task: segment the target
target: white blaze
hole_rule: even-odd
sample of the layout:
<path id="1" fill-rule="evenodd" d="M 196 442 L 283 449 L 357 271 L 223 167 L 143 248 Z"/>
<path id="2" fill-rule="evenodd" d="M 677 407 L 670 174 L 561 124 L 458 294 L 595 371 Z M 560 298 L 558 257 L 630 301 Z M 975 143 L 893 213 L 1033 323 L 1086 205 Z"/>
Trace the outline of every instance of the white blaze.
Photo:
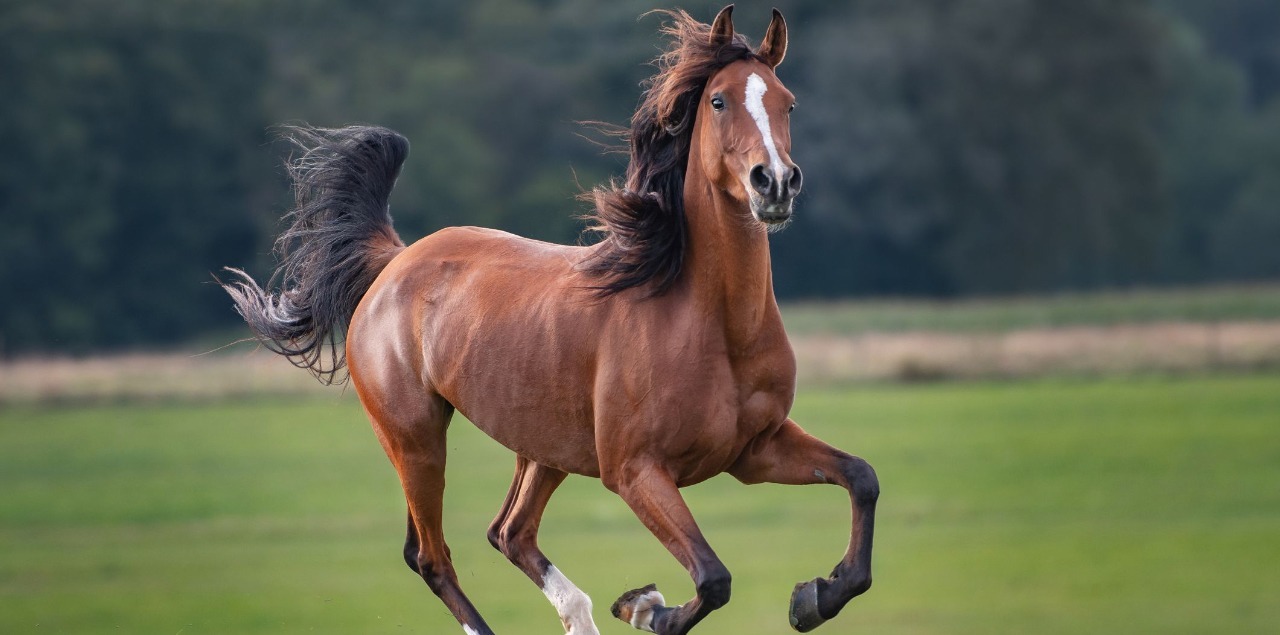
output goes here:
<path id="1" fill-rule="evenodd" d="M 558 570 L 554 566 L 550 566 L 544 576 L 542 591 L 555 608 L 569 635 L 599 635 L 591 614 L 592 604 L 589 596 L 579 589 Z"/>
<path id="2" fill-rule="evenodd" d="M 748 112 L 752 117 L 762 135 L 764 143 L 770 159 L 770 167 L 776 181 L 781 185 L 784 168 L 772 135 L 769 117 L 763 103 L 763 97 L 767 90 L 767 86 L 762 78 L 756 73 L 752 73 L 747 80 L 745 91 L 745 106 Z"/>

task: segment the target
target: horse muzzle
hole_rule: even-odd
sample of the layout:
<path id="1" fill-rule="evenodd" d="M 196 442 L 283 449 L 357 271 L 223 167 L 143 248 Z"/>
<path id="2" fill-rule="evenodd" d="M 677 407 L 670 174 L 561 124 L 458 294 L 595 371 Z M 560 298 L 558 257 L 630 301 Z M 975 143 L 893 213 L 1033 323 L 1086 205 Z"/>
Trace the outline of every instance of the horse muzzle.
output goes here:
<path id="1" fill-rule="evenodd" d="M 760 198 L 752 197 L 750 208 L 754 217 L 764 224 L 773 226 L 784 224 L 792 218 L 793 199 L 789 199 L 779 202 L 768 202 Z"/>
<path id="2" fill-rule="evenodd" d="M 802 174 L 800 168 L 793 164 L 774 166 L 758 164 L 750 170 L 748 177 L 751 209 L 756 219 L 768 225 L 779 225 L 788 221 L 791 217 L 794 198 L 800 191 L 802 184 Z"/>

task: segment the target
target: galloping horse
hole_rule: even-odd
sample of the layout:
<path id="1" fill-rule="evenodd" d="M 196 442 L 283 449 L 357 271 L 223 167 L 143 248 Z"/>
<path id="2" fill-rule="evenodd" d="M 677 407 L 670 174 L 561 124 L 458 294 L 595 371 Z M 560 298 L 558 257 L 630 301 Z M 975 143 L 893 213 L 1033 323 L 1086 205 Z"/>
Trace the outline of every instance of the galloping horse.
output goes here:
<path id="1" fill-rule="evenodd" d="M 696 596 L 670 608 L 652 585 L 624 593 L 611 612 L 636 628 L 665 635 L 683 634 L 730 599 L 730 574 L 702 535 L 678 489 L 727 472 L 744 483 L 835 484 L 849 491 L 853 507 L 850 547 L 830 576 L 795 585 L 789 621 L 800 632 L 815 628 L 869 588 L 874 509 L 880 486 L 868 463 L 819 441 L 787 417 L 795 393 L 795 362 L 773 293 L 767 233 L 789 221 L 802 174 L 790 159 L 789 115 L 795 100 L 773 73 L 787 50 L 787 26 L 776 9 L 761 46 L 753 50 L 733 29 L 730 4 L 707 26 L 676 10 L 663 30 L 671 39 L 626 134 L 631 153 L 625 181 L 591 191 L 601 241 L 591 246 L 558 246 L 472 226 L 443 229 L 406 247 L 393 230 L 386 201 L 409 148 L 403 137 L 384 128 L 294 129 L 292 137 L 306 152 L 290 165 L 298 204 L 276 246 L 283 260 L 272 281 L 284 289 L 270 294 L 246 275 L 224 286 L 263 344 L 331 383 L 344 366 L 404 489 L 409 509 L 405 559 L 471 635 L 493 633 L 460 588 L 441 529 L 447 428 L 454 409 L 517 455 L 514 481 L 488 533 L 489 541 L 546 593 L 570 635 L 597 635 L 589 598 L 552 565 L 536 544 L 537 531 L 547 501 L 569 473 L 595 477 L 621 498 L 694 579 Z"/>

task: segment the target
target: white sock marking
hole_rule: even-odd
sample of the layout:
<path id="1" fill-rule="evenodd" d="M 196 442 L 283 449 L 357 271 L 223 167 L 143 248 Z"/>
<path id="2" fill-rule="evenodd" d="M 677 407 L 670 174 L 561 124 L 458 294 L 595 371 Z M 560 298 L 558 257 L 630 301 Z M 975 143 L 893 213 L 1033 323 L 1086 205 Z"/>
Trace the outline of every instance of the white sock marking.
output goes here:
<path id="1" fill-rule="evenodd" d="M 752 117 L 762 135 L 764 143 L 770 159 L 770 167 L 777 182 L 781 184 L 784 168 L 773 138 L 769 117 L 763 103 L 763 97 L 767 90 L 767 86 L 761 77 L 756 73 L 752 73 L 747 80 L 745 92 L 745 106 Z"/>
<path id="2" fill-rule="evenodd" d="M 636 599 L 630 622 L 634 628 L 649 632 L 654 632 L 653 627 L 654 607 L 665 607 L 665 600 L 661 593 L 656 591 L 651 591 Z"/>
<path id="3" fill-rule="evenodd" d="M 542 591 L 555 608 L 569 635 L 600 635 L 591 615 L 592 605 L 590 598 L 570 581 L 554 566 L 550 566 L 544 576 Z"/>
<path id="4" fill-rule="evenodd" d="M 477 631 L 476 631 L 469 626 L 464 624 L 463 626 L 465 635 L 478 635 Z"/>

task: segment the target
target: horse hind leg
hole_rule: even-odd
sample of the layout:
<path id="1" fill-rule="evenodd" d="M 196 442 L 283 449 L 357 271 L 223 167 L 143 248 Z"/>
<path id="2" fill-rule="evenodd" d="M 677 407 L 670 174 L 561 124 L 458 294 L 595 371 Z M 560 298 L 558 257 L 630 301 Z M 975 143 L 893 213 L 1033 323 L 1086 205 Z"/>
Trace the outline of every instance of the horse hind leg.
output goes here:
<path id="1" fill-rule="evenodd" d="M 537 544 L 537 534 L 543 512 L 552 494 L 568 475 L 564 472 L 550 468 L 518 456 L 512 484 L 501 510 L 489 528 L 488 535 L 489 542 L 537 585 L 556 609 L 567 635 L 600 635 L 591 615 L 592 604 L 590 598 L 567 579 L 544 555 Z"/>
<path id="2" fill-rule="evenodd" d="M 426 395 L 421 399 L 401 400 L 389 409 L 370 408 L 370 404 L 390 403 L 382 400 L 366 399 L 363 390 L 361 396 L 381 443 L 399 475 L 409 508 L 407 536 L 404 552 L 405 561 L 411 569 L 418 573 L 463 627 L 465 635 L 494 635 L 492 631 L 460 588 L 449 550 L 443 536 L 442 511 L 446 449 L 445 434 L 454 409 L 439 396 Z"/>
<path id="3" fill-rule="evenodd" d="M 851 599 L 867 591 L 871 585 L 871 557 L 875 507 L 879 493 L 879 484 L 874 470 L 863 460 L 834 448 L 807 434 L 789 418 L 774 434 L 754 440 L 729 472 L 745 484 L 767 482 L 796 485 L 825 483 L 836 484 L 848 490 L 852 505 L 852 524 L 850 542 L 845 555 L 829 576 L 797 584 L 793 592 L 789 616 L 791 625 L 800 632 L 807 632 L 836 616 Z"/>

